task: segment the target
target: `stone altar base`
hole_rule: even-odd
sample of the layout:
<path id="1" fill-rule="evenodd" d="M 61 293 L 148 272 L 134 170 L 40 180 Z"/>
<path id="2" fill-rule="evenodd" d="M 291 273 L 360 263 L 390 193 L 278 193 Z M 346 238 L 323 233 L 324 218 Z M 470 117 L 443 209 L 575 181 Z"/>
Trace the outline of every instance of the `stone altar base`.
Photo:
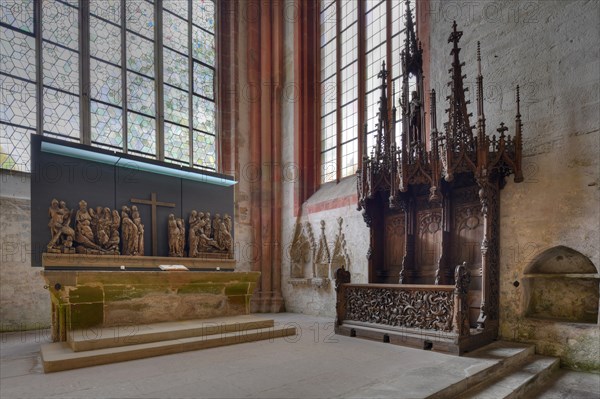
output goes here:
<path id="1" fill-rule="evenodd" d="M 66 342 L 58 342 L 41 345 L 42 364 L 46 373 L 125 361 L 181 352 L 283 337 L 296 334 L 296 328 L 292 326 L 275 326 L 272 319 L 260 318 L 251 315 L 159 323 L 121 327 L 88 328 L 71 331 Z"/>
<path id="2" fill-rule="evenodd" d="M 256 272 L 144 271 L 108 271 L 44 270 L 42 274 L 47 283 L 52 303 L 52 338 L 54 343 L 42 345 L 41 350 L 43 365 L 46 372 L 58 371 L 187 351 L 293 335 L 297 332 L 293 326 L 275 327 L 273 320 L 250 316 L 250 300 L 260 273 Z"/>
<path id="3" fill-rule="evenodd" d="M 52 303 L 52 337 L 54 341 L 66 341 L 69 334 L 76 330 L 93 328 L 127 326 L 163 322 L 199 319 L 250 314 L 250 300 L 260 273 L 256 272 L 206 272 L 184 271 L 63 271 L 43 270 L 42 274 L 47 283 Z"/>

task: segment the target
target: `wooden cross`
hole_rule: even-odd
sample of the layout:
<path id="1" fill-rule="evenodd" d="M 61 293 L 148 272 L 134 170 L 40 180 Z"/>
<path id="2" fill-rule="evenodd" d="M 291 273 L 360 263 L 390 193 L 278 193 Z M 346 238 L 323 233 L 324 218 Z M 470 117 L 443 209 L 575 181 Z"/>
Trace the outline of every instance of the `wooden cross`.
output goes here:
<path id="1" fill-rule="evenodd" d="M 129 202 L 138 204 L 151 205 L 152 208 L 151 213 L 152 235 L 152 255 L 157 256 L 158 243 L 157 230 L 157 206 L 160 206 L 174 208 L 176 205 L 173 203 L 157 201 L 157 197 L 156 193 L 151 193 L 151 200 L 148 200 L 131 198 Z"/>

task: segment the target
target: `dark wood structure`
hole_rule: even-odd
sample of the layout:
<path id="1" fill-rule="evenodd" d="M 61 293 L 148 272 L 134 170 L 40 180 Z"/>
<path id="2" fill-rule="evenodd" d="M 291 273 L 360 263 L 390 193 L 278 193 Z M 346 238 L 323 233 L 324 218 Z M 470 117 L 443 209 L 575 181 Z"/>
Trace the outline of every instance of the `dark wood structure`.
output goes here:
<path id="1" fill-rule="evenodd" d="M 499 194 L 508 175 L 514 174 L 514 182 L 522 182 L 521 160 L 522 144 L 518 86 L 515 137 L 506 134 L 508 128 L 501 124 L 495 136 L 487 137 L 483 105 L 483 88 L 479 44 L 477 52 L 477 123 L 472 127 L 468 110 L 458 43 L 462 35 L 454 22 L 448 41 L 452 45 L 447 120 L 442 131 L 437 131 L 435 90 L 429 94 L 430 131 L 426 130 L 424 102 L 422 48 L 416 37 L 410 8 L 406 2 L 407 33 L 401 57 L 403 76 L 400 109 L 402 117 L 400 146 L 396 145 L 396 104 L 390 104 L 386 86 L 387 71 L 384 63 L 380 72 L 381 92 L 375 146 L 368 154 L 365 125 L 362 168 L 357 172 L 358 206 L 370 231 L 370 247 L 367 255 L 369 267 L 369 284 L 350 284 L 348 275 L 340 270 L 337 286 L 337 332 L 460 354 L 489 342 L 497 337 L 499 294 Z"/>

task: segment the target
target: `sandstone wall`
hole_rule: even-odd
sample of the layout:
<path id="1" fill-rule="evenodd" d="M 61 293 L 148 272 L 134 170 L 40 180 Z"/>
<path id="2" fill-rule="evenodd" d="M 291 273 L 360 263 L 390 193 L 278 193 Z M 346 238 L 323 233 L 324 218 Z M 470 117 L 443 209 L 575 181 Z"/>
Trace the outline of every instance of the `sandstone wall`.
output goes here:
<path id="1" fill-rule="evenodd" d="M 46 284 L 40 274 L 40 268 L 31 268 L 31 256 L 30 189 L 30 180 L 29 175 L 21 173 L 11 174 L 5 171 L 0 171 L 0 331 L 12 331 L 47 328 L 50 324 L 50 298 L 48 292 L 42 287 Z"/>

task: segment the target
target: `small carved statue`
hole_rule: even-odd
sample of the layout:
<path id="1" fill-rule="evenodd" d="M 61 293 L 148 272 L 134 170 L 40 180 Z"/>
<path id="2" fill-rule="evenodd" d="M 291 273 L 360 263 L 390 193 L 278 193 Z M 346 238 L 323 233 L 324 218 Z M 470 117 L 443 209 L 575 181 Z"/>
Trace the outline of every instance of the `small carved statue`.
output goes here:
<path id="1" fill-rule="evenodd" d="M 137 206 L 133 205 L 131 208 L 131 218 L 133 222 L 137 228 L 137 250 L 135 255 L 144 256 L 144 226 L 141 222 L 141 218 Z"/>
<path id="2" fill-rule="evenodd" d="M 202 219 L 204 215 L 201 212 L 199 216 L 196 210 L 192 210 L 188 220 L 189 226 L 189 239 L 188 243 L 189 247 L 189 257 L 197 257 L 199 240 L 199 235 L 202 230 Z"/>
<path id="3" fill-rule="evenodd" d="M 409 126 L 410 132 L 410 142 L 415 143 L 420 140 L 421 122 L 421 102 L 416 91 L 413 90 L 410 103 L 410 122 Z"/>
<path id="4" fill-rule="evenodd" d="M 71 211 L 66 207 L 66 203 L 64 201 L 58 202 L 55 198 L 51 202 L 48 213 L 50 220 L 48 225 L 50 229 L 51 239 L 47 246 L 48 252 L 59 253 L 73 253 L 72 243 L 75 232 L 70 226 L 71 218 Z"/>
<path id="5" fill-rule="evenodd" d="M 82 199 L 79 203 L 79 208 L 76 215 L 75 241 L 79 244 L 76 248 L 78 253 L 90 254 L 96 252 L 96 253 L 101 252 L 102 248 L 96 243 L 92 222 L 97 226 L 97 213 L 87 209 L 87 202 Z"/>
<path id="6" fill-rule="evenodd" d="M 168 236 L 169 252 L 169 256 L 180 256 L 178 252 L 178 248 L 180 239 L 180 231 L 175 218 L 174 214 L 170 214 L 168 218 Z"/>
<path id="7" fill-rule="evenodd" d="M 185 250 L 184 252 L 185 244 L 185 222 L 182 218 L 178 218 L 176 222 L 177 223 L 177 227 L 179 231 L 179 239 L 177 243 L 177 256 L 182 257 L 186 256 L 185 255 Z"/>
<path id="8" fill-rule="evenodd" d="M 121 215 L 122 247 L 122 255 L 136 255 L 138 252 L 138 228 L 129 216 L 130 209 L 126 206 L 123 205 Z"/>

